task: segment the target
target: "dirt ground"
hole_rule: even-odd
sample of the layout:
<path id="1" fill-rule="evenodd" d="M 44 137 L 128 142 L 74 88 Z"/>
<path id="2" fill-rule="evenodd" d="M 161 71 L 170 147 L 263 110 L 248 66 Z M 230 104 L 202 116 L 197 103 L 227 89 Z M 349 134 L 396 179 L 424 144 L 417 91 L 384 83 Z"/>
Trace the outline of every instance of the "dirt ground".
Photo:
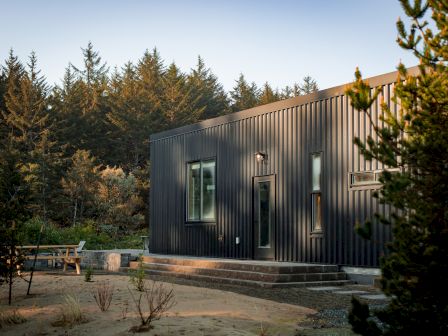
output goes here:
<path id="1" fill-rule="evenodd" d="M 35 275 L 30 296 L 26 296 L 27 283 L 17 279 L 14 289 L 14 298 L 12 307 L 7 307 L 7 285 L 0 286 L 0 312 L 16 309 L 27 319 L 26 323 L 1 328 L 0 334 L 5 336 L 36 335 L 129 335 L 131 327 L 139 324 L 129 287 L 138 298 L 138 293 L 129 282 L 129 276 L 116 274 L 94 275 L 93 282 L 85 282 L 84 277 L 71 274 L 40 274 Z M 237 293 L 234 287 L 232 291 L 204 287 L 204 282 L 200 285 L 188 283 L 165 283 L 165 287 L 174 289 L 176 305 L 161 320 L 154 322 L 154 328 L 145 335 L 261 335 L 262 328 L 267 331 L 266 335 L 297 335 L 300 323 L 306 322 L 308 316 L 316 314 L 316 310 L 298 305 L 298 301 L 288 303 L 270 299 L 245 295 L 249 293 Z M 60 316 L 64 293 L 78 296 L 86 321 L 78 325 L 57 327 L 52 325 Z M 92 292 L 100 281 L 108 281 L 115 287 L 112 303 L 108 311 L 104 312 L 100 311 L 93 297 Z"/>

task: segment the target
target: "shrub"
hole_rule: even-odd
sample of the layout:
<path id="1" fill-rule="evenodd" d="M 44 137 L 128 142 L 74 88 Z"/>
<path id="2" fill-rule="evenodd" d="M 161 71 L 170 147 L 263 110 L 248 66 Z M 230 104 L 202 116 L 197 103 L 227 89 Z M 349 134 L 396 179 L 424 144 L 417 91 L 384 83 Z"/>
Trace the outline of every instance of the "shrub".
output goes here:
<path id="1" fill-rule="evenodd" d="M 136 332 L 142 332 L 147 331 L 153 328 L 152 322 L 160 319 L 164 313 L 173 307 L 175 303 L 173 289 L 168 290 L 162 283 L 158 283 L 153 280 L 151 286 L 147 286 L 144 284 L 144 289 L 142 293 L 140 293 L 138 298 L 135 297 L 131 290 L 129 290 L 140 320 L 140 325 L 132 327 L 129 331 Z M 146 307 L 143 306 L 142 300 L 146 301 Z"/>
<path id="2" fill-rule="evenodd" d="M 101 311 L 107 311 L 109 307 L 112 300 L 114 287 L 110 283 L 105 281 L 102 281 L 97 284 L 94 292 L 93 293 L 93 297 L 94 297 L 97 304 Z"/>
<path id="3" fill-rule="evenodd" d="M 59 227 L 54 223 L 50 222 L 45 224 L 40 241 L 42 245 L 76 244 L 82 240 L 86 241 L 85 249 L 102 249 L 125 248 L 132 248 L 141 249 L 142 243 L 140 236 L 148 234 L 147 230 L 143 230 L 132 232 L 125 232 L 119 231 L 117 227 L 112 225 L 99 225 L 93 220 L 89 219 L 74 227 Z M 40 229 L 44 223 L 42 219 L 38 217 L 34 217 L 23 224 L 18 233 L 18 240 L 27 245 L 36 245 Z"/>
<path id="4" fill-rule="evenodd" d="M 87 282 L 91 282 L 92 280 L 93 274 L 93 270 L 91 266 L 89 265 L 86 269 L 86 271 L 84 275 L 84 281 Z"/>
<path id="5" fill-rule="evenodd" d="M 42 225 L 44 225 L 44 230 L 43 230 L 40 242 L 42 244 L 50 245 L 55 244 L 55 245 L 65 243 L 63 242 L 62 231 L 52 223 L 45 224 L 43 220 L 39 217 L 34 217 L 24 223 L 19 234 L 20 239 L 24 244 L 31 245 L 35 245 L 37 242 L 40 230 Z"/>
<path id="6" fill-rule="evenodd" d="M 137 269 L 133 270 L 129 270 L 129 274 L 130 280 L 129 278 L 130 283 L 134 285 L 134 286 L 138 291 L 143 292 L 145 289 L 145 281 L 144 283 L 145 277 L 145 273 L 143 265 L 143 256 L 140 254 L 138 258 L 138 265 Z"/>

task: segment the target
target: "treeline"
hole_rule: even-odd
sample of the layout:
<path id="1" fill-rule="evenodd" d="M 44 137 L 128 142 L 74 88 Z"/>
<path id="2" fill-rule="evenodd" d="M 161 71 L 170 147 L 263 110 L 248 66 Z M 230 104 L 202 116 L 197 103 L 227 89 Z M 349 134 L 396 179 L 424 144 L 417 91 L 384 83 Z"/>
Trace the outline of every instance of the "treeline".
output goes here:
<path id="1" fill-rule="evenodd" d="M 79 67 L 69 64 L 65 71 L 62 82 L 54 87 L 50 86 L 38 68 L 36 55 L 32 53 L 24 65 L 11 50 L 0 72 L 0 175 L 2 208 L 6 208 L 9 201 L 18 196 L 32 216 L 64 226 L 75 226 L 88 220 L 103 229 L 130 231 L 146 227 L 149 183 L 149 134 L 229 113 L 315 91 L 318 84 L 310 77 L 305 77 L 302 83 L 275 90 L 267 82 L 260 88 L 240 75 L 233 89 L 227 93 L 216 77 L 200 57 L 195 68 L 188 73 L 182 72 L 174 63 L 166 65 L 156 49 L 147 52 L 135 63 L 128 62 L 121 68 L 110 69 L 90 43 L 83 51 L 83 64 Z"/>

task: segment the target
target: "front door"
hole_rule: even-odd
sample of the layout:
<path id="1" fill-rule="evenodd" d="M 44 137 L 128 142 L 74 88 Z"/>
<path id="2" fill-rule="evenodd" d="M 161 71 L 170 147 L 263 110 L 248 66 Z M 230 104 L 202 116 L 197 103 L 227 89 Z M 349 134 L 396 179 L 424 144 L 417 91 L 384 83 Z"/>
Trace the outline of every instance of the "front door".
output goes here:
<path id="1" fill-rule="evenodd" d="M 275 175 L 270 175 L 268 176 L 264 176 L 254 177 L 253 192 L 253 196 L 254 240 L 254 259 L 275 259 Z"/>

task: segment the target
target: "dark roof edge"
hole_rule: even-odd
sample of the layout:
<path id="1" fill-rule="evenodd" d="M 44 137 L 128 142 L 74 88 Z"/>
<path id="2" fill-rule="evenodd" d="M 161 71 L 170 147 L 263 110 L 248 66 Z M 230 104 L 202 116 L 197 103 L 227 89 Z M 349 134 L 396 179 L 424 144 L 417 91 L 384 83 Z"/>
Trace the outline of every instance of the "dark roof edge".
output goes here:
<path id="1" fill-rule="evenodd" d="M 307 95 L 295 97 L 259 106 L 245 110 L 205 120 L 192 124 L 156 133 L 150 136 L 150 142 L 178 135 L 192 132 L 211 127 L 251 117 L 270 112 L 277 111 L 287 108 L 325 99 L 339 95 L 343 95 L 346 87 L 352 83 L 348 83 L 342 85 L 318 91 Z M 392 72 L 376 76 L 365 79 L 371 87 L 392 83 L 396 81 L 398 74 L 397 70 Z M 408 73 L 415 76 L 419 71 L 418 66 L 408 68 Z"/>

